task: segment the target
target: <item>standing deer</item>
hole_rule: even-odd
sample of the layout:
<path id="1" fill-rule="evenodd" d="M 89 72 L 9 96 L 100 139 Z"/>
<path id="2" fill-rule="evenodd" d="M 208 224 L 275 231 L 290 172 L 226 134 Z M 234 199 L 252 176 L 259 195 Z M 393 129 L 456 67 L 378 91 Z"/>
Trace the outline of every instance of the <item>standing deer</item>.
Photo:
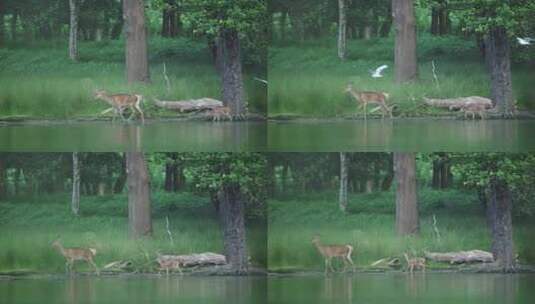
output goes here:
<path id="1" fill-rule="evenodd" d="M 476 114 L 480 116 L 482 118 L 480 119 L 485 119 L 486 106 L 482 104 L 472 103 L 467 103 L 461 107 L 461 111 L 464 112 L 464 118 L 467 119 L 470 113 L 471 114 L 473 120 L 474 118 L 475 120 Z"/>
<path id="2" fill-rule="evenodd" d="M 393 107 L 389 107 L 386 103 L 389 97 L 389 94 L 382 92 L 358 91 L 354 88 L 352 83 L 349 83 L 345 89 L 345 93 L 347 93 L 356 100 L 359 104 L 358 109 L 363 108 L 364 110 L 364 116 L 367 120 L 367 104 L 377 105 L 380 107 L 382 114 L 382 118 L 384 119 L 386 113 L 392 118 L 392 111 Z"/>
<path id="3" fill-rule="evenodd" d="M 220 121 L 223 119 L 232 120 L 231 111 L 229 107 L 215 107 L 210 110 L 210 111 L 206 113 L 206 116 L 211 118 L 213 122 L 214 121 Z"/>
<path id="4" fill-rule="evenodd" d="M 343 245 L 322 245 L 319 236 L 315 236 L 312 240 L 312 242 L 320 254 L 324 257 L 325 261 L 325 273 L 326 275 L 329 268 L 333 273 L 334 271 L 332 264 L 332 258 L 341 258 L 344 263 L 344 271 L 347 269 L 348 263 L 351 264 L 352 269 L 355 266 L 351 258 L 351 255 L 353 251 L 353 247 L 347 244 Z"/>
<path id="5" fill-rule="evenodd" d="M 96 249 L 92 248 L 64 248 L 59 239 L 52 242 L 52 247 L 56 248 L 66 259 L 66 271 L 72 271 L 75 261 L 80 260 L 85 261 L 91 265 L 95 268 L 95 272 L 99 275 L 99 271 L 96 265 L 93 260 L 93 258 L 96 254 Z"/>
<path id="6" fill-rule="evenodd" d="M 418 268 L 422 269 L 423 272 L 425 272 L 426 265 L 426 261 L 425 258 L 418 258 L 420 257 L 411 258 L 410 259 L 406 252 L 405 254 L 404 252 L 404 256 L 407 262 L 407 270 L 412 274 L 414 270 L 414 269 Z"/>
<path id="7" fill-rule="evenodd" d="M 133 112 L 128 119 L 130 119 L 137 111 L 141 116 L 142 123 L 144 123 L 144 115 L 142 110 L 140 106 L 143 99 L 143 95 L 133 94 L 110 94 L 103 90 L 97 90 L 94 94 L 94 98 L 107 102 L 112 107 L 100 113 L 103 114 L 112 111 L 114 112 L 114 116 L 112 121 L 114 121 L 116 116 L 119 115 L 123 120 L 125 119 L 123 115 L 124 109 L 128 108 Z"/>

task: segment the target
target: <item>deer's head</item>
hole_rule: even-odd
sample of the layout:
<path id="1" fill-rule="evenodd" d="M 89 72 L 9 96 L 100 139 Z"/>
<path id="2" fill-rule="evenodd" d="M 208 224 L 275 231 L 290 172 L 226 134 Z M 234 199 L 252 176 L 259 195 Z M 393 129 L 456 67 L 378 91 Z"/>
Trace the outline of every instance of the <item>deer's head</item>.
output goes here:
<path id="1" fill-rule="evenodd" d="M 94 98 L 96 99 L 100 99 L 104 98 L 107 94 L 108 93 L 104 90 L 95 90 L 94 94 L 93 95 Z"/>
<path id="2" fill-rule="evenodd" d="M 55 240 L 51 243 L 51 245 L 52 247 L 59 248 L 62 246 L 61 241 L 59 238 Z"/>
<path id="3" fill-rule="evenodd" d="M 311 241 L 312 244 L 316 244 L 320 242 L 320 236 L 318 235 L 314 235 Z"/>

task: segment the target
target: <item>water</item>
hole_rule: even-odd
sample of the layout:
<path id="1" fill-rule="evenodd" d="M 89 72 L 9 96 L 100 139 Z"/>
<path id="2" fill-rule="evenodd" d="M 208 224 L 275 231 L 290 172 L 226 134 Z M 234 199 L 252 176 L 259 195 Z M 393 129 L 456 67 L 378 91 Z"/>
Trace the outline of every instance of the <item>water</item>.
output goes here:
<path id="1" fill-rule="evenodd" d="M 6 281 L 0 281 L 0 303 L 18 304 L 27 303 L 60 303 L 79 304 L 83 303 L 140 304 L 178 303 L 185 304 L 217 304 L 236 303 L 241 304 L 260 303 L 266 303 L 266 279 L 262 277 L 146 277 L 136 276 L 129 278 L 110 277 L 106 278 L 84 277 L 54 279 L 30 279 Z"/>
<path id="2" fill-rule="evenodd" d="M 215 151 L 266 151 L 266 124 L 262 122 L 178 122 L 152 122 L 145 125 L 103 122 L 46 123 L 33 123 L 16 125 L 0 126 L 0 151 L 7 152 L 70 152 L 74 151 L 97 152 L 142 151 L 147 152 L 170 152 L 179 151 L 183 152 L 194 151 L 208 152 Z"/>
<path id="3" fill-rule="evenodd" d="M 355 121 L 310 121 L 288 122 L 269 122 L 268 127 L 268 146 L 270 151 L 283 152 L 297 152 L 301 151 L 316 152 L 358 151 L 366 152 L 401 151 L 434 152 L 438 151 L 457 152 L 518 152 L 535 151 L 535 120 L 484 120 L 472 121 L 443 119 L 437 120 L 427 119 L 407 119 Z"/>
<path id="4" fill-rule="evenodd" d="M 425 274 L 417 273 L 412 276 L 404 273 L 397 274 L 357 274 L 353 276 L 341 276 L 326 278 L 319 276 L 274 278 L 268 281 L 269 304 L 284 304 L 305 303 L 309 304 L 322 303 L 336 303 L 343 304 L 347 303 L 370 304 L 432 304 L 503 304 L 507 303 L 528 304 L 535 303 L 535 274 L 526 275 L 516 274 L 509 275 L 497 274 L 474 274 L 430 273 Z"/>

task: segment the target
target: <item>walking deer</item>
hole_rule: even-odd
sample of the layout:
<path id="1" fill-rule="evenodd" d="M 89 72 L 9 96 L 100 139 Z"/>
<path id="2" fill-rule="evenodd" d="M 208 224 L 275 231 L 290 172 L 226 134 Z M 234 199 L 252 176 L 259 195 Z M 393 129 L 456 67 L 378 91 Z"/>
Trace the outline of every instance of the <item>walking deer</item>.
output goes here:
<path id="1" fill-rule="evenodd" d="M 182 275 L 181 265 L 181 261 L 176 257 L 178 256 L 167 255 L 163 255 L 159 252 L 157 252 L 157 257 L 156 262 L 157 262 L 159 266 L 159 270 L 165 270 L 167 276 L 169 275 L 169 271 L 172 270 L 177 269 Z"/>
<path id="2" fill-rule="evenodd" d="M 411 273 L 413 273 L 414 269 L 418 268 L 422 269 L 423 272 L 425 272 L 426 265 L 426 261 L 425 258 L 418 258 L 420 257 L 411 258 L 410 259 L 406 252 L 405 254 L 404 252 L 404 256 L 407 262 L 407 270 Z"/>
<path id="3" fill-rule="evenodd" d="M 332 265 L 332 258 L 341 258 L 344 263 L 344 272 L 347 268 L 349 262 L 353 271 L 354 264 L 351 257 L 353 251 L 353 247 L 347 244 L 343 245 L 322 245 L 319 236 L 313 236 L 312 243 L 316 248 L 320 254 L 324 257 L 325 261 L 325 273 L 326 275 L 329 269 L 334 272 Z"/>
<path id="4" fill-rule="evenodd" d="M 103 114 L 112 111 L 114 112 L 113 122 L 118 114 L 124 121 L 123 113 L 126 108 L 130 109 L 132 113 L 128 119 L 129 121 L 136 111 L 140 114 L 142 122 L 144 123 L 144 115 L 141 109 L 141 103 L 143 99 L 143 95 L 133 94 L 110 94 L 106 91 L 102 90 L 97 90 L 94 94 L 94 98 L 107 102 L 112 107 L 100 113 Z"/>
<path id="5" fill-rule="evenodd" d="M 461 107 L 461 111 L 464 112 L 464 118 L 467 119 L 469 115 L 469 113 L 472 117 L 472 119 L 476 119 L 476 114 L 480 116 L 482 118 L 480 119 L 485 119 L 486 106 L 481 104 L 471 103 L 467 103 Z"/>
<path id="6" fill-rule="evenodd" d="M 367 104 L 376 105 L 380 107 L 382 114 L 383 120 L 387 113 L 392 119 L 392 112 L 393 106 L 389 107 L 386 103 L 389 97 L 389 94 L 382 92 L 358 91 L 354 87 L 352 83 L 349 83 L 345 89 L 345 93 L 348 93 L 352 97 L 359 103 L 358 109 L 363 108 L 364 110 L 364 114 L 365 120 L 367 117 Z"/>
<path id="7" fill-rule="evenodd" d="M 75 261 L 85 261 L 89 264 L 93 266 L 98 276 L 99 271 L 92 258 L 96 255 L 96 249 L 92 248 L 65 248 L 59 239 L 52 242 L 52 247 L 56 248 L 66 259 L 66 271 L 72 271 Z"/>
<path id="8" fill-rule="evenodd" d="M 232 110 L 228 107 L 215 107 L 210 110 L 210 111 L 206 113 L 206 116 L 212 119 L 212 121 L 220 121 L 223 119 L 232 120 L 231 111 Z"/>

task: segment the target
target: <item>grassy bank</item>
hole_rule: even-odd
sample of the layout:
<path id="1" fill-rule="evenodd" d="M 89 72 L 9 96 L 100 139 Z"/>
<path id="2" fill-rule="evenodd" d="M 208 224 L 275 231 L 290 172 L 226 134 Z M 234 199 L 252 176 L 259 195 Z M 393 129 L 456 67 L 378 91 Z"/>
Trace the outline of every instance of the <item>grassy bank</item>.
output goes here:
<path id="1" fill-rule="evenodd" d="M 343 62 L 338 59 L 336 53 L 336 41 L 332 40 L 310 42 L 297 46 L 277 46 L 270 48 L 269 63 L 269 75 L 270 85 L 268 94 L 269 114 L 272 117 L 287 115 L 322 117 L 346 116 L 363 113 L 356 111 L 355 101 L 349 98 L 343 91 L 348 82 L 353 82 L 358 90 L 383 91 L 390 94 L 390 103 L 398 105 L 393 114 L 400 116 L 451 115 L 448 111 L 434 109 L 423 105 L 423 97 L 436 98 L 444 98 L 479 95 L 490 96 L 489 79 L 482 59 L 474 41 L 455 37 L 434 37 L 422 34 L 418 42 L 419 81 L 403 85 L 395 85 L 393 67 L 394 45 L 393 37 L 367 40 L 348 40 L 348 59 Z M 517 64 L 513 66 L 513 78 L 514 94 L 521 109 L 535 108 L 535 96 L 530 86 L 535 80 L 535 74 L 532 67 Z M 385 64 L 389 65 L 384 78 L 372 78 L 369 71 Z M 432 64 L 434 60 L 438 84 L 434 81 Z"/>
<path id="2" fill-rule="evenodd" d="M 145 96 L 144 107 L 147 117 L 168 116 L 177 116 L 175 112 L 164 111 L 155 107 L 152 98 L 176 100 L 205 97 L 220 99 L 220 80 L 213 66 L 206 43 L 180 39 L 153 38 L 149 42 L 150 65 L 152 84 L 144 86 L 138 85 L 130 87 L 126 84 L 124 68 L 124 41 L 84 42 L 80 43 L 80 63 L 74 63 L 69 60 L 67 54 L 68 49 L 66 43 L 43 43 L 29 47 L 14 47 L 0 50 L 0 117 L 21 116 L 35 118 L 55 118 L 59 119 L 81 117 L 95 117 L 108 106 L 102 101 L 97 101 L 91 96 L 95 89 L 105 89 L 111 92 L 136 92 Z M 252 79 L 253 76 L 264 77 L 260 72 L 249 71 L 245 76 L 245 85 L 248 98 L 250 111 L 256 113 L 264 113 L 266 104 L 265 85 Z M 168 94 L 163 74 L 163 64 L 165 62 L 172 89 Z"/>
<path id="3" fill-rule="evenodd" d="M 367 194 L 352 194 L 349 198 L 349 212 L 345 216 L 338 209 L 336 192 L 326 192 L 276 199 L 269 202 L 268 246 L 268 263 L 270 270 L 278 271 L 304 269 L 313 270 L 323 270 L 323 260 L 311 243 L 311 238 L 316 234 L 320 235 L 323 243 L 351 244 L 355 249 L 353 258 L 358 268 L 364 268 L 383 257 L 398 256 L 404 252 L 422 255 L 424 250 L 435 251 L 451 251 L 476 249 L 489 250 L 490 241 L 483 210 L 474 194 L 455 191 L 436 191 L 425 189 L 420 192 L 419 198 L 421 235 L 417 237 L 398 238 L 395 233 L 395 218 L 394 193 L 390 192 Z M 535 226 L 526 219 L 514 219 L 514 234 L 516 249 L 523 263 L 535 264 L 535 246 L 532 241 L 535 230 Z M 433 226 L 433 215 L 435 215 L 440 236 L 440 241 L 436 236 Z"/>
<path id="4" fill-rule="evenodd" d="M 95 197 L 81 197 L 81 215 L 78 219 L 70 214 L 68 195 L 21 199 L 0 203 L 0 272 L 21 269 L 46 272 L 64 272 L 64 258 L 50 246 L 52 241 L 60 235 L 65 247 L 93 247 L 97 249 L 97 255 L 95 261 L 99 267 L 116 260 L 130 260 L 134 262 L 134 268 L 141 271 L 154 271 L 156 250 L 166 253 L 185 254 L 209 251 L 222 252 L 222 236 L 213 207 L 207 198 L 195 196 L 187 193 L 172 194 L 158 192 L 153 194 L 152 210 L 154 238 L 136 241 L 128 239 L 127 220 L 127 197 L 123 195 Z M 265 227 L 255 219 L 255 224 L 250 225 L 247 236 L 249 252 L 254 265 L 265 265 Z M 169 216 L 170 228 L 174 241 L 174 245 L 169 241 L 165 216 Z M 86 263 L 80 262 L 76 267 L 81 271 L 90 270 Z"/>

